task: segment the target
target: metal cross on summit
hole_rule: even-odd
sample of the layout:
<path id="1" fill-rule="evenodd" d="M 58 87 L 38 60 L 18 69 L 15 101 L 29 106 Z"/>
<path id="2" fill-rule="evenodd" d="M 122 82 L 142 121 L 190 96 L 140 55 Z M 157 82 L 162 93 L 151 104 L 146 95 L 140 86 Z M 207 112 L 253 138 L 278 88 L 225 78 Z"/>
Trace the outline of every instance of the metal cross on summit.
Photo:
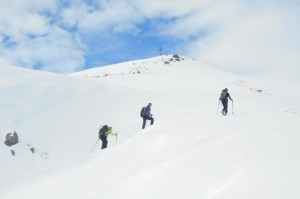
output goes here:
<path id="1" fill-rule="evenodd" d="M 164 49 L 161 47 L 157 50 L 160 52 L 160 57 L 161 55 L 161 54 Z"/>

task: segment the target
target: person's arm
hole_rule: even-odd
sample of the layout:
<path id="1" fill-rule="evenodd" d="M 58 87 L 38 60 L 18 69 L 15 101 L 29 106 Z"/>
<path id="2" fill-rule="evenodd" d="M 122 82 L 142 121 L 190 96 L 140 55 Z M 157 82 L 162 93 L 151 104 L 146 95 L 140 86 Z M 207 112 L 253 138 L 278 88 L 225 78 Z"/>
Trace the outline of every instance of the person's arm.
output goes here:
<path id="1" fill-rule="evenodd" d="M 229 92 L 228 95 L 228 96 L 231 101 L 233 101 L 232 97 L 231 99 Z"/>
<path id="2" fill-rule="evenodd" d="M 112 134 L 110 135 L 117 136 L 117 133 L 112 132 L 112 130 L 108 130 L 107 133 L 107 135 Z"/>

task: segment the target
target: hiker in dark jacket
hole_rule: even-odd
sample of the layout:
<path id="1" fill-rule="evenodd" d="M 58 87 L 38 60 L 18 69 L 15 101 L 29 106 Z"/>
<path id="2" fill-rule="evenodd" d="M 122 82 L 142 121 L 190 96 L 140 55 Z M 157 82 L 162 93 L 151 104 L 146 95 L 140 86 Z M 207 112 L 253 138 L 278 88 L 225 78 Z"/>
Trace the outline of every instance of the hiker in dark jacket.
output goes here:
<path id="1" fill-rule="evenodd" d="M 143 114 L 142 112 L 143 122 L 142 129 L 144 129 L 146 124 L 146 121 L 149 120 L 151 121 L 151 125 L 153 125 L 154 121 L 153 117 L 152 119 L 151 108 L 152 104 L 150 103 L 145 107 L 143 109 Z"/>
<path id="2" fill-rule="evenodd" d="M 221 93 L 219 101 L 221 100 L 223 107 L 223 109 L 221 113 L 224 115 L 227 115 L 228 105 L 228 98 L 232 101 L 234 100 L 231 98 L 229 92 L 228 94 L 228 90 L 226 87 L 223 91 L 222 89 L 222 93 Z"/>

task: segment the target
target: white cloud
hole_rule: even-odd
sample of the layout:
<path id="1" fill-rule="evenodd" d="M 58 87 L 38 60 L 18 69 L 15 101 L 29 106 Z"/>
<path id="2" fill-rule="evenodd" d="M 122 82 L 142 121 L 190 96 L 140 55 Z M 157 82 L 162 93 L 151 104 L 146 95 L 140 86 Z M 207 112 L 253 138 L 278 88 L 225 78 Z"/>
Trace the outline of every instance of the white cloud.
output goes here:
<path id="1" fill-rule="evenodd" d="M 137 31 L 136 25 L 142 23 L 146 20 L 151 20 L 155 18 L 163 18 L 167 19 L 175 17 L 182 17 L 190 14 L 197 10 L 200 6 L 205 5 L 212 0 L 193 1 L 195 0 L 186 0 L 183 4 L 182 0 L 154 0 L 149 3 L 149 1 L 141 0 L 129 0 L 125 1 L 113 0 L 108 1 L 106 0 L 101 0 L 95 1 L 96 6 L 94 5 L 89 5 L 82 0 L 75 3 L 64 9 L 61 13 L 62 19 L 62 23 L 69 26 L 77 25 L 80 31 L 100 31 L 114 30 L 117 32 L 124 32 L 128 31 L 133 33 Z"/>
<path id="2" fill-rule="evenodd" d="M 66 73 L 75 71 L 84 67 L 85 48 L 76 36 L 77 34 L 62 28 L 55 21 L 55 16 L 59 9 L 58 1 L 46 0 L 41 2 L 38 0 L 29 0 L 25 1 L 21 0 L 14 0 L 6 2 L 2 1 L 0 4 L 0 59 L 7 65 L 11 65 L 25 67 L 29 68 L 38 67 L 42 70 L 46 70 L 55 72 Z"/>
<path id="3" fill-rule="evenodd" d="M 103 0 L 95 1 L 93 6 L 88 4 L 82 0 L 72 4 L 62 10 L 60 14 L 61 18 L 61 23 L 66 26 L 71 27 L 75 25 L 79 32 L 87 33 L 92 32 L 105 32 L 109 31 L 118 32 L 137 32 L 136 23 L 142 22 L 143 18 L 141 16 L 128 1 L 114 1 L 116 0 L 109 1 Z"/>
<path id="4" fill-rule="evenodd" d="M 10 37 L 11 41 L 18 42 L 25 38 L 29 35 L 38 35 L 47 33 L 49 24 L 51 20 L 45 16 L 44 13 L 50 13 L 55 11 L 56 7 L 54 3 L 55 1 L 46 0 L 42 2 L 35 0 L 29 0 L 25 1 L 19 0 L 13 0 L 5 2 L 1 0 L 0 7 L 0 34 Z"/>
<path id="5" fill-rule="evenodd" d="M 300 16 L 299 7 L 287 6 L 283 3 L 273 5 L 269 7 L 260 5 L 251 6 L 242 4 L 234 4 L 239 7 L 229 14 L 223 13 L 225 15 L 214 18 L 211 23 L 219 24 L 217 29 L 204 37 L 200 37 L 194 42 L 187 44 L 186 49 L 188 54 L 200 60 L 212 65 L 235 72 L 246 74 L 250 72 L 255 73 L 273 73 L 292 76 L 299 73 L 300 57 L 300 44 L 299 40 L 300 26 L 297 20 Z"/>
<path id="6" fill-rule="evenodd" d="M 57 72 L 62 73 L 69 73 L 81 69 L 84 65 L 84 56 L 85 52 L 83 46 L 77 38 L 68 32 L 54 26 L 50 32 L 46 36 L 38 37 L 32 39 L 24 40 L 18 43 L 14 48 L 6 49 L 5 54 L 6 59 L 11 63 L 16 66 L 20 66 L 28 68 L 38 67 L 42 70 Z"/>
<path id="7" fill-rule="evenodd" d="M 178 0 L 153 0 L 150 2 L 146 0 L 130 0 L 131 4 L 143 15 L 147 18 L 152 18 L 156 17 L 165 18 L 169 18 L 181 16 L 184 16 L 193 12 L 206 5 L 213 0 L 184 0 L 186 1 Z"/>
<path id="8" fill-rule="evenodd" d="M 62 8 L 61 12 L 59 13 L 60 17 L 60 23 L 65 26 L 71 27 L 78 26 L 78 24 L 82 19 L 83 17 L 93 10 L 93 8 L 89 6 L 82 1 L 80 0 L 75 0 L 77 1 L 73 1 L 68 7 Z"/>
<path id="9" fill-rule="evenodd" d="M 135 10 L 133 6 L 126 1 L 104 1 L 100 9 L 90 11 L 83 16 L 79 23 L 79 28 L 83 31 L 104 31 L 111 30 L 114 32 L 129 32 L 136 33 L 138 30 L 135 25 L 136 24 L 142 22 L 143 18 L 137 10 Z"/>

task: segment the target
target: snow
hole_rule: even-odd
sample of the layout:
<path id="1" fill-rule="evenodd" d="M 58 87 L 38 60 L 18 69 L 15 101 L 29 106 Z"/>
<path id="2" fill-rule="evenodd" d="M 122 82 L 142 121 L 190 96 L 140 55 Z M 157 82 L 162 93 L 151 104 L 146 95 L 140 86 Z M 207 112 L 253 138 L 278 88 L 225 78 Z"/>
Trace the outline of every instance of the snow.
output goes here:
<path id="1" fill-rule="evenodd" d="M 184 57 L 180 61 L 163 64 L 171 57 L 164 56 L 143 60 L 138 60 L 79 72 L 68 76 L 9 67 L 0 66 L 0 120 L 0 154 L 1 158 L 0 171 L 0 191 L 1 199 L 12 199 L 29 198 L 33 199 L 98 198 L 139 198 L 150 199 L 157 198 L 254 199 L 263 199 L 300 198 L 300 192 L 300 124 L 298 94 L 290 98 L 294 86 L 284 89 L 269 83 L 227 73 Z M 118 139 L 110 135 L 108 149 L 100 150 L 101 142 L 97 143 L 95 149 L 91 152 L 97 140 L 98 127 L 102 124 L 112 125 L 114 132 L 118 132 Z M 141 131 L 142 120 L 139 116 L 139 110 L 151 101 L 155 124 Z M 235 103 L 229 102 L 229 115 L 225 117 L 220 115 L 221 103 L 218 110 L 218 100 L 221 90 L 227 87 Z M 3 145 L 6 133 L 14 130 L 19 134 L 20 143 L 11 147 Z M 34 154 L 28 149 L 32 146 L 39 151 Z M 16 156 L 11 156 L 11 148 L 16 152 Z"/>

